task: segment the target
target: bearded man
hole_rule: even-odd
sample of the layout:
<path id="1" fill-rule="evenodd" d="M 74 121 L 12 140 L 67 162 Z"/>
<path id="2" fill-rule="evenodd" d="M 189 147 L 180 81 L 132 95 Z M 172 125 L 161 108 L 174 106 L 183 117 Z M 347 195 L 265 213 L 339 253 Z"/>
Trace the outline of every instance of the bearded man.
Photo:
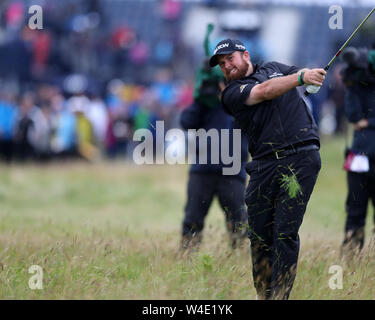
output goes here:
<path id="1" fill-rule="evenodd" d="M 321 161 L 319 152 L 320 144 L 317 126 L 307 105 L 297 89 L 298 86 L 307 85 L 310 93 L 316 93 L 325 79 L 326 71 L 322 69 L 302 69 L 277 62 L 271 62 L 259 65 L 251 63 L 250 54 L 240 40 L 226 39 L 218 43 L 210 60 L 210 67 L 219 66 L 228 83 L 221 95 L 222 104 L 226 111 L 236 119 L 249 141 L 249 151 L 253 160 L 247 164 L 246 171 L 251 176 L 246 191 L 246 200 L 248 215 L 250 244 L 253 268 L 253 278 L 258 299 L 288 299 L 295 279 L 300 243 L 298 232 L 321 167 Z"/>

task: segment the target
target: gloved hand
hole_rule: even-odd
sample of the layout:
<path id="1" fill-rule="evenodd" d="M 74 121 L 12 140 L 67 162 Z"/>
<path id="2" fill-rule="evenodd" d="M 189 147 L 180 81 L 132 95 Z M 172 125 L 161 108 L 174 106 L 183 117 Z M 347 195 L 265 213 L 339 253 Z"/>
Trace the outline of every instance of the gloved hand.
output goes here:
<path id="1" fill-rule="evenodd" d="M 316 68 L 314 69 L 307 69 L 304 74 L 304 78 L 303 81 L 305 84 L 306 88 L 306 92 L 309 94 L 314 94 L 318 92 L 320 88 L 321 84 L 322 85 L 326 75 L 326 70 L 320 68 Z"/>
<path id="2" fill-rule="evenodd" d="M 306 90 L 309 94 L 313 94 L 317 93 L 320 89 L 321 86 L 319 86 L 311 84 L 306 85 L 305 83 L 306 89 Z"/>

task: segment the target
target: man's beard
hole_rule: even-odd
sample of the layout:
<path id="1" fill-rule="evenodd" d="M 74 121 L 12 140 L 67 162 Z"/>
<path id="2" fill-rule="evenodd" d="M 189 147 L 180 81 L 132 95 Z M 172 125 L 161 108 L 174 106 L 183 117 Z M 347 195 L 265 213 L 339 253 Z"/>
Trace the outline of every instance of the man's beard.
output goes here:
<path id="1" fill-rule="evenodd" d="M 246 60 L 242 59 L 242 64 L 234 68 L 238 70 L 233 74 L 229 73 L 226 78 L 227 78 L 228 81 L 237 80 L 245 77 L 248 71 L 249 65 Z"/>

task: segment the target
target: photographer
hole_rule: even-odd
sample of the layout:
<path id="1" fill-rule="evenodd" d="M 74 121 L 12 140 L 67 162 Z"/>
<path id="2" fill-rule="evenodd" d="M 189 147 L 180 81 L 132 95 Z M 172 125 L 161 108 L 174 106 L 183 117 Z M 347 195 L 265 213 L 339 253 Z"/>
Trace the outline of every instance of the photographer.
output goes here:
<path id="1" fill-rule="evenodd" d="M 246 138 L 242 135 L 241 144 L 241 162 L 241 172 L 236 175 L 223 175 L 222 171 L 224 166 L 220 158 L 218 164 L 212 164 L 210 158 L 212 145 L 209 138 L 207 142 L 207 150 L 200 150 L 197 141 L 196 148 L 196 157 L 198 161 L 200 152 L 207 153 L 207 164 L 191 164 L 187 192 L 187 200 L 182 228 L 182 249 L 196 248 L 201 241 L 205 218 L 215 196 L 218 196 L 219 203 L 225 214 L 227 226 L 232 248 L 238 247 L 247 235 L 247 217 L 244 198 L 245 194 L 246 173 L 244 168 L 248 159 L 247 142 Z M 207 59 L 197 73 L 193 104 L 182 112 L 180 122 L 183 129 L 203 129 L 207 130 L 216 129 L 219 133 L 219 145 L 221 145 L 220 129 L 230 129 L 229 145 L 229 154 L 233 154 L 232 135 L 233 129 L 239 128 L 231 117 L 225 113 L 219 99 L 220 89 L 220 83 L 224 80 L 219 69 L 210 70 Z M 206 39 L 206 49 L 208 46 L 208 35 L 212 29 L 209 24 Z"/>
<path id="2" fill-rule="evenodd" d="M 342 74 L 343 81 L 346 86 L 346 91 L 344 107 L 345 114 L 349 121 L 354 127 L 353 142 L 349 150 L 346 150 L 346 157 L 344 167 L 347 173 L 348 192 L 346 202 L 346 209 L 347 217 L 345 227 L 345 237 L 342 246 L 342 255 L 347 256 L 359 251 L 363 248 L 365 236 L 364 229 L 367 211 L 367 206 L 370 198 L 375 205 L 375 110 L 374 106 L 375 96 L 374 56 L 375 50 L 361 49 L 350 47 L 343 52 L 343 59 L 347 66 L 343 69 Z"/>

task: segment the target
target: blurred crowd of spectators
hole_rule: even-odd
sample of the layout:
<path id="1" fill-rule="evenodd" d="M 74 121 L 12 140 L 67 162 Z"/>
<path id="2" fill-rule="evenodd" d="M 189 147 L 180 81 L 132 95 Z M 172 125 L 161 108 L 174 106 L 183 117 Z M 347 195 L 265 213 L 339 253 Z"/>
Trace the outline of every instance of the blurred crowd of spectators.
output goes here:
<path id="1" fill-rule="evenodd" d="M 121 78 L 142 83 L 150 81 L 155 70 L 162 66 L 181 72 L 180 64 L 188 65 L 182 72 L 189 70 L 189 61 L 183 62 L 177 60 L 179 53 L 184 52 L 188 56 L 187 51 L 179 37 L 180 31 L 181 2 L 171 0 L 163 0 L 149 3 L 133 1 L 81 0 L 69 0 L 63 1 L 47 0 L 39 1 L 42 5 L 42 29 L 33 29 L 28 26 L 33 14 L 28 12 L 29 6 L 39 4 L 25 0 L 6 0 L 0 2 L 0 78 L 13 79 L 25 83 L 40 81 L 60 80 L 68 74 L 79 73 L 98 79 L 101 84 L 115 78 Z M 135 17 L 138 25 L 130 25 L 129 17 Z M 146 18 L 153 18 L 153 25 L 149 26 Z M 122 8 L 116 9 L 120 3 Z"/>
<path id="2" fill-rule="evenodd" d="M 24 92 L 18 96 L 4 90 L 0 91 L 0 156 L 7 161 L 39 160 L 43 161 L 57 158 L 62 159 L 77 157 L 89 160 L 94 160 L 103 156 L 111 158 L 119 156 L 130 157 L 133 146 L 132 136 L 135 130 L 144 128 L 154 131 L 156 120 L 164 120 L 166 129 L 178 126 L 177 121 L 178 113 L 192 102 L 192 85 L 171 81 L 168 69 L 161 69 L 158 73 L 155 82 L 150 86 L 125 84 L 121 79 L 113 79 L 108 85 L 107 92 L 104 99 L 93 91 L 85 90 L 86 84 L 85 78 L 77 75 L 72 77 L 68 80 L 74 84 L 74 89 L 83 88 L 71 94 L 64 92 L 56 85 L 44 83 L 39 85 L 36 90 Z"/>
<path id="3" fill-rule="evenodd" d="M 156 44 L 151 55 L 149 46 L 134 29 L 125 24 L 111 26 L 110 17 L 103 9 L 103 1 L 96 0 L 66 1 L 45 0 L 41 3 L 43 7 L 43 30 L 34 30 L 28 27 L 28 1 L 1 1 L 0 9 L 0 157 L 6 161 L 45 160 L 78 157 L 91 160 L 103 157 L 130 156 L 133 146 L 132 137 L 135 130 L 142 128 L 154 130 L 156 120 L 165 120 L 165 130 L 177 125 L 177 114 L 192 102 L 193 84 L 177 64 L 175 57 L 181 48 L 173 38 L 178 32 L 176 25 L 181 9 L 179 2 L 166 0 L 160 1 L 160 22 L 168 28 L 171 38 Z"/>
<path id="4" fill-rule="evenodd" d="M 80 157 L 90 160 L 102 157 L 130 156 L 134 147 L 132 137 L 135 130 L 145 128 L 153 131 L 157 120 L 165 120 L 165 130 L 178 126 L 178 114 L 191 104 L 193 97 L 194 77 L 197 65 L 191 44 L 181 41 L 181 25 L 184 2 L 171 0 L 149 1 L 87 0 L 41 0 L 36 3 L 26 0 L 5 0 L 0 2 L 0 157 L 6 161 L 34 159 L 45 160 L 60 158 Z M 319 95 L 310 97 L 315 118 L 324 134 L 343 133 L 345 126 L 342 110 L 345 89 L 340 80 L 339 71 L 335 67 L 333 84 Z M 28 25 L 28 20 L 32 14 L 28 12 L 29 5 L 40 4 L 43 8 L 43 29 L 32 30 Z M 141 29 L 130 23 L 132 19 L 140 23 Z"/>

